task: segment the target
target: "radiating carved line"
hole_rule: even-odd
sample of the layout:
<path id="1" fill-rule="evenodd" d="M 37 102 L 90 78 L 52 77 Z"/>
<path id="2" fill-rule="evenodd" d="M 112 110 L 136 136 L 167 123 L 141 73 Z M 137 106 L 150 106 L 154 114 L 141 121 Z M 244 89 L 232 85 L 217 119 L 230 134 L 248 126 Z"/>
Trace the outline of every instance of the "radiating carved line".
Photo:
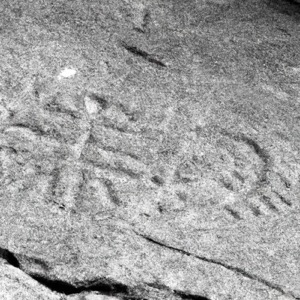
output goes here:
<path id="1" fill-rule="evenodd" d="M 233 172 L 233 176 L 234 176 L 240 181 L 243 183 L 245 182 L 245 180 L 235 169 Z"/>
<path id="2" fill-rule="evenodd" d="M 259 208 L 256 206 L 250 203 L 249 206 L 249 207 L 255 216 L 260 216 L 262 214 Z"/>
<path id="3" fill-rule="evenodd" d="M 114 204 L 118 206 L 122 203 L 117 194 L 117 193 L 114 188 L 112 181 L 107 178 L 106 178 L 102 181 L 105 186 L 106 186 L 108 193 L 109 196 L 111 200 Z"/>
<path id="4" fill-rule="evenodd" d="M 221 178 L 220 181 L 223 185 L 224 187 L 230 191 L 233 191 L 234 189 L 232 182 L 230 182 L 224 178 Z"/>
<path id="5" fill-rule="evenodd" d="M 278 212 L 278 208 L 272 203 L 270 198 L 264 195 L 259 198 L 268 208 L 269 208 L 274 211 Z"/>
<path id="6" fill-rule="evenodd" d="M 15 154 L 19 153 L 18 152 L 16 149 L 10 146 L 0 145 L 0 151 L 4 149 L 6 149 L 11 152 Z"/>
<path id="7" fill-rule="evenodd" d="M 98 148 L 102 148 L 101 149 L 108 152 L 119 153 L 123 155 L 128 156 L 135 160 L 140 161 L 140 158 L 135 154 L 130 152 L 124 151 L 123 150 L 112 147 L 113 146 L 98 145 Z"/>
<path id="8" fill-rule="evenodd" d="M 162 179 L 160 176 L 156 175 L 152 177 L 151 176 L 151 181 L 157 185 L 160 186 L 162 186 L 164 183 L 163 177 Z"/>
<path id="9" fill-rule="evenodd" d="M 279 173 L 276 174 L 280 177 L 281 180 L 284 184 L 287 189 L 290 189 L 291 185 L 290 181 L 281 174 Z"/>
<path id="10" fill-rule="evenodd" d="M 91 93 L 87 95 L 89 96 L 88 97 L 93 100 L 97 102 L 103 110 L 107 109 L 108 107 L 108 102 L 105 98 L 101 96 L 96 94 L 97 93 Z"/>
<path id="11" fill-rule="evenodd" d="M 38 135 L 42 136 L 46 135 L 46 133 L 43 129 L 38 126 L 31 124 L 16 123 L 12 125 L 13 127 L 18 128 L 22 128 L 27 129 Z"/>
<path id="12" fill-rule="evenodd" d="M 242 219 L 238 212 L 232 209 L 228 206 L 227 205 L 223 208 L 228 212 L 229 212 L 231 216 L 238 220 L 241 220 Z"/>
<path id="13" fill-rule="evenodd" d="M 50 182 L 52 196 L 57 196 L 57 189 L 60 179 L 60 169 L 58 168 L 54 168 L 51 173 L 52 178 L 51 183 Z"/>
<path id="14" fill-rule="evenodd" d="M 116 167 L 115 170 L 118 170 L 122 172 L 123 173 L 127 174 L 129 176 L 134 179 L 139 179 L 141 176 L 141 174 L 137 172 L 136 172 L 133 170 L 124 166 L 120 161 L 118 161 L 115 163 Z"/>
<path id="15" fill-rule="evenodd" d="M 69 109 L 66 109 L 59 106 L 58 104 L 54 103 L 49 103 L 45 105 L 45 109 L 51 112 L 54 112 L 64 114 L 70 115 L 73 119 L 79 118 L 79 114 L 76 112 Z"/>
<path id="16" fill-rule="evenodd" d="M 281 195 L 279 193 L 275 191 L 273 191 L 278 197 L 282 202 L 288 206 L 292 206 L 292 202 Z"/>

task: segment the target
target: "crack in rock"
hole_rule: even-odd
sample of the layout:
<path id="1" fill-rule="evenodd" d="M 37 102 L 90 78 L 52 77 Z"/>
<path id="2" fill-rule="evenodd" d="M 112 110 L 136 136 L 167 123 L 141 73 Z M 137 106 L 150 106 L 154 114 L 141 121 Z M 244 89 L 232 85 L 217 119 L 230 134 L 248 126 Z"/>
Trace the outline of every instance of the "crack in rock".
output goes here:
<path id="1" fill-rule="evenodd" d="M 13 253 L 6 249 L 0 247 L 0 258 L 1 258 L 7 261 L 8 264 L 12 265 L 12 266 L 17 268 L 20 269 L 20 264 L 18 260 Z"/>
<path id="2" fill-rule="evenodd" d="M 147 300 L 149 299 L 139 296 L 135 296 L 134 288 L 130 287 L 126 285 L 112 280 L 107 278 L 99 278 L 92 280 L 81 282 L 79 282 L 72 284 L 63 280 L 47 278 L 45 275 L 34 273 L 28 273 L 24 272 L 28 275 L 42 285 L 47 288 L 54 292 L 65 295 L 80 294 L 84 292 L 99 292 L 103 295 L 120 297 L 124 300 Z M 14 253 L 4 248 L 0 248 L 0 258 L 4 259 L 10 265 L 23 271 L 19 261 Z M 200 300 L 210 300 L 207 298 L 202 296 L 191 294 L 190 293 L 177 290 L 172 290 L 173 294 L 180 297 L 181 299 Z M 157 289 L 170 290 L 167 286 L 161 285 L 154 285 L 153 287 Z M 39 264 L 41 261 L 39 258 Z"/>
<path id="3" fill-rule="evenodd" d="M 91 292 L 99 292 L 104 295 L 113 296 L 123 296 L 130 295 L 132 292 L 129 287 L 123 284 L 115 282 L 109 279 L 105 278 L 101 278 L 90 281 L 80 282 L 73 284 L 67 282 L 62 280 L 53 279 L 47 278 L 38 274 L 29 274 L 31 277 L 43 285 L 47 287 L 51 290 L 66 295 L 77 294 L 88 291 Z"/>
<path id="4" fill-rule="evenodd" d="M 252 274 L 241 268 L 232 266 L 226 263 L 216 260 L 202 256 L 199 256 L 195 254 L 189 252 L 182 249 L 167 245 L 148 236 L 135 231 L 134 231 L 137 235 L 151 243 L 180 253 L 184 255 L 193 257 L 199 260 L 218 265 L 244 277 L 258 282 L 266 286 L 271 289 L 273 289 L 279 292 L 283 295 L 290 296 L 294 298 L 294 299 L 298 299 L 293 295 L 284 291 L 280 286 L 262 278 L 254 274 Z M 193 299 L 198 299 L 196 298 L 190 298 Z M 189 298 L 184 298 L 187 299 Z"/>
<path id="5" fill-rule="evenodd" d="M 153 63 L 161 67 L 167 67 L 166 64 L 165 64 L 162 62 L 153 57 L 154 56 L 150 54 L 145 51 L 141 50 L 134 46 L 131 46 L 125 43 L 126 42 L 120 42 L 121 46 L 123 47 L 129 52 L 137 56 L 139 56 L 143 58 L 148 61 L 148 62 Z"/>
<path id="6" fill-rule="evenodd" d="M 180 297 L 180 298 L 188 300 L 210 300 L 210 299 L 206 297 L 193 294 L 182 292 L 183 291 L 174 290 L 174 293 Z"/>

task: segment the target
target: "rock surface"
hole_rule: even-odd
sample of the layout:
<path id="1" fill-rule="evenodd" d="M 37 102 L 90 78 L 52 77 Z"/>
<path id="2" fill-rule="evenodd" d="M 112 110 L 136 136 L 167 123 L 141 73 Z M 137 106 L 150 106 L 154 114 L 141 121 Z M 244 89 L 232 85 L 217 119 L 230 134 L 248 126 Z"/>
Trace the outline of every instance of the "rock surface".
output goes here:
<path id="1" fill-rule="evenodd" d="M 291 2 L 260 0 L 237 1 L 215 0 L 208 1 L 146 0 L 94 0 L 26 1 L 15 0 L 0 2 L 0 212 L 1 299 L 75 299 L 81 300 L 146 299 L 275 300 L 300 299 L 300 154 L 300 6 Z"/>

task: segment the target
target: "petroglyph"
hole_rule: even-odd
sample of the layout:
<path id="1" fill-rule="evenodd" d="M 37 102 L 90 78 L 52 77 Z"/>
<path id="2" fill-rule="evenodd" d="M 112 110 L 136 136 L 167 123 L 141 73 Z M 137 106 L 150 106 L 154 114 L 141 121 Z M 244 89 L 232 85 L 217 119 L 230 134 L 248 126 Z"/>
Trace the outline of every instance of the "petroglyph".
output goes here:
<path id="1" fill-rule="evenodd" d="M 249 212 L 258 217 L 270 214 L 279 214 L 283 211 L 294 208 L 293 200 L 289 198 L 289 190 L 293 188 L 293 184 L 282 173 L 273 171 L 274 161 L 269 152 L 253 138 L 240 133 L 233 133 L 221 128 L 196 130 L 189 135 L 189 141 L 185 138 L 177 140 L 171 135 L 170 128 L 177 117 L 176 106 L 167 107 L 164 119 L 157 128 L 157 139 L 152 139 L 152 130 L 135 125 L 137 112 L 120 103 L 111 103 L 102 96 L 94 92 L 84 91 L 79 98 L 85 107 L 87 114 L 78 115 L 77 126 L 84 124 L 77 136 L 68 146 L 68 155 L 69 175 L 63 179 L 58 175 L 62 170 L 52 171 L 50 183 L 52 196 L 57 198 L 53 202 L 64 208 L 71 208 L 76 206 L 74 198 L 80 182 L 70 170 L 74 169 L 79 174 L 81 168 L 88 165 L 103 183 L 112 182 L 107 176 L 108 174 L 127 179 L 112 189 L 113 184 L 104 184 L 101 188 L 106 189 L 111 200 L 119 205 L 128 201 L 137 206 L 135 196 L 127 198 L 128 193 L 148 196 L 156 190 L 154 203 L 159 203 L 159 212 L 165 206 L 164 212 L 182 210 L 197 206 L 199 210 L 211 208 L 216 211 L 223 209 L 224 213 L 234 221 L 238 221 L 249 218 Z M 40 116 L 34 124 L 27 118 L 18 123 L 19 117 L 14 116 L 15 122 L 5 131 L 12 140 L 16 129 L 31 140 L 32 146 L 52 138 L 61 145 L 64 128 L 50 129 L 45 125 L 47 121 L 47 113 L 44 117 Z M 277 182 L 281 182 L 284 189 L 278 189 L 273 179 Z M 162 173 L 154 172 L 158 161 Z M 141 189 L 137 192 L 134 187 L 139 185 Z M 204 137 L 208 134 L 211 136 L 210 141 Z M 124 190 L 118 194 L 118 189 Z"/>

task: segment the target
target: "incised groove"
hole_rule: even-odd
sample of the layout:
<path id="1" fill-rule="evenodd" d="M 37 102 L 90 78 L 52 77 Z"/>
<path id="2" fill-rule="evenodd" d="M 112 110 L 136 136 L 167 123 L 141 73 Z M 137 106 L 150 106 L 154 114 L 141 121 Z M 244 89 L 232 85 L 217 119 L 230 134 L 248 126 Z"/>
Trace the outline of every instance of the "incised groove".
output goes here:
<path id="1" fill-rule="evenodd" d="M 118 206 L 122 203 L 120 199 L 117 194 L 116 190 L 114 188 L 112 181 L 107 178 L 106 177 L 103 181 L 103 185 L 104 184 L 106 188 L 110 199 L 114 204 Z"/>

